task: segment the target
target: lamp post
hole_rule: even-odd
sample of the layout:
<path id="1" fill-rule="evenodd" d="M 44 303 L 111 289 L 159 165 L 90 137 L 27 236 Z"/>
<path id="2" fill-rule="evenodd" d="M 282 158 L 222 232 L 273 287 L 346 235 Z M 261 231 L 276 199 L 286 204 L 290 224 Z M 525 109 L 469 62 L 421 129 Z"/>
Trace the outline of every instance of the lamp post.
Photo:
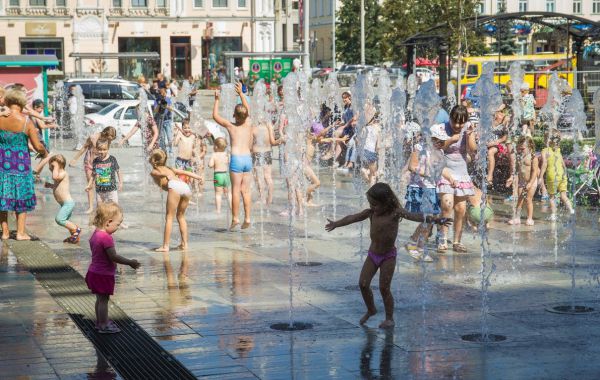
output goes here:
<path id="1" fill-rule="evenodd" d="M 336 4 L 336 0 L 331 0 L 332 2 L 331 6 L 332 16 L 332 68 L 334 72 L 336 68 Z"/>
<path id="2" fill-rule="evenodd" d="M 310 74 L 310 55 L 309 57 L 310 50 L 310 46 L 309 23 L 309 0 L 303 0 L 303 37 L 304 42 L 303 47 L 304 52 L 303 63 L 304 69 L 307 75 Z"/>
<path id="3" fill-rule="evenodd" d="M 360 5 L 360 49 L 361 65 L 365 65 L 365 15 L 364 0 L 361 0 Z"/>

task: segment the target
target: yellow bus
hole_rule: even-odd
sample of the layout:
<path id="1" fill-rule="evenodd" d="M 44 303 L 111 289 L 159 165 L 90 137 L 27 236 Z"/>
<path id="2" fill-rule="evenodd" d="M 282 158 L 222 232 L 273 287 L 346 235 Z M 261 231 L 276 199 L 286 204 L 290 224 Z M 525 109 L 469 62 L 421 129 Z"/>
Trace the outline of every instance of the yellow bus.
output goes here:
<path id="1" fill-rule="evenodd" d="M 497 75 L 493 76 L 496 83 L 504 84 L 510 79 L 509 70 L 511 64 L 516 61 L 521 63 L 521 67 L 525 72 L 524 81 L 528 83 L 532 89 L 536 89 L 540 88 L 547 89 L 548 80 L 552 72 L 557 71 L 560 77 L 567 80 L 571 87 L 573 87 L 573 75 L 572 70 L 576 65 L 576 59 L 571 56 L 571 66 L 567 65 L 567 58 L 566 54 L 542 53 L 532 55 L 493 55 L 466 57 L 462 58 L 462 73 L 460 82 L 461 86 L 466 85 L 474 85 L 482 74 L 483 65 L 487 62 L 494 62 Z"/>

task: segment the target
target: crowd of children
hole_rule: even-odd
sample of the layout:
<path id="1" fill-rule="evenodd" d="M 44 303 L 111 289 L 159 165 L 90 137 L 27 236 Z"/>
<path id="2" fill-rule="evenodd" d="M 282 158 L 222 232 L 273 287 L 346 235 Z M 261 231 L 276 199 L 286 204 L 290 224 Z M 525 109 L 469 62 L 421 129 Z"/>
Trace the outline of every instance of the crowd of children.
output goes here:
<path id="1" fill-rule="evenodd" d="M 365 104 L 361 111 L 351 107 L 351 92 L 343 93 L 344 108 L 338 115 L 324 104 L 305 133 L 289 135 L 280 87 L 277 92 L 279 100 L 269 95 L 272 118 L 255 118 L 239 83 L 235 88 L 240 100 L 233 110 L 233 122 L 219 114 L 220 93 L 215 92 L 213 119 L 228 131 L 230 144 L 222 137 L 212 140 L 213 149 L 207 164 L 213 173 L 216 213 L 221 214 L 224 194 L 231 214 L 230 230 L 251 227 L 251 185 L 255 182 L 260 202 L 269 207 L 273 204 L 274 191 L 272 147 L 280 145 L 304 144 L 301 170 L 287 181 L 290 202 L 297 202 L 296 212 L 301 213 L 305 205 L 315 205 L 313 194 L 320 185 L 319 175 L 311 167 L 328 161 L 342 171 L 360 178 L 368 185 L 367 198 L 370 208 L 326 224 L 327 231 L 369 219 L 371 226 L 371 245 L 360 276 L 359 285 L 368 311 L 359 322 L 364 324 L 376 311 L 370 286 L 371 278 L 380 270 L 380 290 L 384 301 L 386 318 L 379 327 L 393 327 L 393 299 L 390 289 L 397 253 L 395 245 L 399 223 L 403 218 L 420 222 L 404 246 L 414 260 L 434 261 L 425 249 L 434 225 L 438 224 L 437 251 L 443 254 L 448 248 L 447 231 L 450 224 L 454 224 L 453 250 L 460 253 L 468 251 L 461 242 L 462 228 L 469 214 L 474 228 L 480 227 L 478 215 L 488 218 L 489 199 L 482 199 L 482 182 L 494 187 L 497 157 L 507 154 L 510 172 L 503 186 L 513 189 L 515 200 L 514 214 L 507 222 L 512 225 L 521 224 L 521 208 L 526 207 L 526 226 L 534 225 L 534 195 L 541 189 L 550 197 L 551 221 L 557 218 L 557 201 L 561 199 L 570 214 L 574 212 L 567 194 L 567 172 L 560 148 L 560 134 L 555 128 L 545 133 L 545 148 L 538 154 L 531 136 L 533 125 L 527 88 L 523 87 L 524 111 L 519 133 L 510 130 L 504 105 L 496 111 L 492 128 L 492 138 L 487 144 L 487 169 L 484 175 L 473 172 L 479 138 L 477 111 L 468 105 L 458 105 L 451 110 L 447 120 L 409 132 L 408 123 L 398 127 L 404 129 L 406 202 L 403 208 L 389 185 L 381 182 L 383 167 L 391 142 L 383 134 L 378 111 L 373 104 Z M 138 268 L 140 263 L 117 256 L 112 235 L 119 227 L 124 227 L 118 194 L 123 188 L 123 178 L 118 161 L 109 151 L 116 134 L 115 128 L 108 127 L 89 137 L 80 151 L 69 162 L 60 154 L 48 155 L 34 171 L 39 174 L 47 164 L 53 179 L 44 185 L 51 189 L 60 208 L 54 220 L 69 231 L 66 243 L 78 244 L 82 228 L 70 220 L 75 204 L 71 196 L 67 163 L 72 167 L 84 154 L 84 170 L 87 182 L 88 204 L 87 214 L 96 209 L 93 224 L 97 228 L 90 239 L 92 262 L 85 280 L 96 296 L 97 330 L 102 333 L 118 332 L 118 327 L 108 320 L 107 302 L 114 289 L 114 271 L 116 262 Z M 148 145 L 150 175 L 158 187 L 167 193 L 163 242 L 156 251 L 169 252 L 173 220 L 177 219 L 181 237 L 178 249 L 188 249 L 188 230 L 185 214 L 194 194 L 202 196 L 207 151 L 206 136 L 197 136 L 186 119 L 181 126 L 174 125 L 172 147 L 176 154 L 172 159 L 174 166 L 168 166 L 168 149 L 156 147 L 158 133 L 154 124 Z M 366 124 L 358 132 L 357 123 L 360 118 Z M 302 191 L 297 184 L 302 181 L 307 184 Z M 240 224 L 241 204 L 245 218 Z M 122 145 L 135 131 L 120 141 Z"/>

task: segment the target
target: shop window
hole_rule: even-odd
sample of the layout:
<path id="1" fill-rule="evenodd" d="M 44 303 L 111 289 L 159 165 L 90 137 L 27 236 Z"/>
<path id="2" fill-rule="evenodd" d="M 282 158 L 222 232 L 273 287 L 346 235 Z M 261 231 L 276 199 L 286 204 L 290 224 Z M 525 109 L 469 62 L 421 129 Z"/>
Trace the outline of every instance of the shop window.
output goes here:
<path id="1" fill-rule="evenodd" d="M 38 39 L 20 39 L 20 48 L 21 54 L 26 55 L 55 55 L 57 58 L 59 63 L 58 67 L 52 68 L 55 69 L 62 70 L 64 60 L 63 53 L 63 39 L 49 39 L 42 38 Z"/>
<path id="2" fill-rule="evenodd" d="M 227 0 L 212 0 L 212 7 L 215 8 L 224 8 L 228 7 L 228 5 Z"/>
<path id="3" fill-rule="evenodd" d="M 131 3 L 132 7 L 147 7 L 147 0 L 131 0 Z"/>
<path id="4" fill-rule="evenodd" d="M 144 75 L 147 78 L 151 78 L 155 77 L 155 74 L 160 71 L 160 60 L 153 60 L 133 58 L 121 58 L 119 61 L 119 75 L 126 79 L 137 79 L 140 75 Z M 119 42 L 119 53 L 132 52 L 155 52 L 160 53 L 160 38 L 156 37 L 135 37 L 131 38 L 127 37 L 120 37 Z"/>

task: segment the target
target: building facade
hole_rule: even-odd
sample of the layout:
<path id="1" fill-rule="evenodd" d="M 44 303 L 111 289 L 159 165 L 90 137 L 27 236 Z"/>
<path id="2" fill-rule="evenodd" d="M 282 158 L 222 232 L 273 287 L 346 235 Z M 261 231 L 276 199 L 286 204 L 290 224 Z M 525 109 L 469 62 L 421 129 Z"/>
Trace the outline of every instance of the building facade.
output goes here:
<path id="1" fill-rule="evenodd" d="M 332 67 L 333 63 L 332 59 L 334 38 L 333 33 L 334 13 L 334 9 L 339 11 L 342 2 L 338 0 L 309 0 L 310 28 L 310 45 L 311 67 Z"/>
<path id="2" fill-rule="evenodd" d="M 596 21 L 600 21 L 600 0 L 481 0 L 478 5 L 478 13 L 484 15 L 491 15 L 499 13 L 503 10 L 507 13 L 522 12 L 553 12 L 577 16 Z M 539 27 L 536 29 L 531 29 L 531 33 L 515 36 L 519 54 L 534 54 L 542 52 L 550 52 L 559 53 L 563 52 L 567 49 L 566 36 L 561 36 L 560 33 L 553 32 L 550 28 Z M 489 38 L 489 43 L 492 43 L 493 38 Z"/>
<path id="3" fill-rule="evenodd" d="M 270 52 L 276 48 L 275 4 L 273 0 L 0 0 L 0 54 L 56 54 L 60 63 L 54 72 L 49 74 L 74 76 L 78 67 L 72 53 L 133 53 L 158 52 L 161 60 L 151 60 L 138 58 L 114 59 L 87 59 L 81 61 L 81 75 L 98 74 L 118 74 L 127 78 L 135 78 L 140 75 L 151 76 L 160 71 L 171 77 L 202 76 L 209 70 L 217 70 L 225 65 L 221 53 L 227 51 Z M 243 64 L 241 59 L 235 63 L 238 67 Z"/>

